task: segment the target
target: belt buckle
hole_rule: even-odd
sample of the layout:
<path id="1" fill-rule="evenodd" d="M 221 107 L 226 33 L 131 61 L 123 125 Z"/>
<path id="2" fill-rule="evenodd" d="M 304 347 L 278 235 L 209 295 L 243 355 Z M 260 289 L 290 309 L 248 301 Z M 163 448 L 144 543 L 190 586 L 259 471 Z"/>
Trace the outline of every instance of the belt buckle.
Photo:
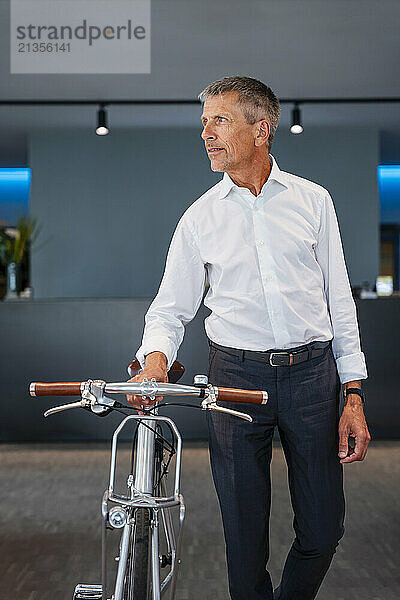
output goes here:
<path id="1" fill-rule="evenodd" d="M 271 352 L 269 359 L 269 364 L 274 367 L 283 366 L 292 366 L 293 364 L 293 354 L 289 353 L 289 363 L 288 365 L 281 362 L 280 364 L 275 364 L 273 361 L 273 357 L 276 356 L 283 356 L 287 357 L 288 353 L 286 352 Z"/>

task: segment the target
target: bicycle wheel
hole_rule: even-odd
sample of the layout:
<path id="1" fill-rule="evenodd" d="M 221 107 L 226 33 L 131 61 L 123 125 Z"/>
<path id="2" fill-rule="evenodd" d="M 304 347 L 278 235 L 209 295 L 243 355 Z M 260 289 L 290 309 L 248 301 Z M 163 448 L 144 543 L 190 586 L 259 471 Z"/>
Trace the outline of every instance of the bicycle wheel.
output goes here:
<path id="1" fill-rule="evenodd" d="M 127 567 L 127 571 L 125 581 L 124 600 L 148 600 L 150 596 L 151 568 L 151 563 L 149 554 L 150 550 L 150 518 L 149 509 L 144 509 L 140 508 L 136 510 L 135 523 L 132 527 Z"/>

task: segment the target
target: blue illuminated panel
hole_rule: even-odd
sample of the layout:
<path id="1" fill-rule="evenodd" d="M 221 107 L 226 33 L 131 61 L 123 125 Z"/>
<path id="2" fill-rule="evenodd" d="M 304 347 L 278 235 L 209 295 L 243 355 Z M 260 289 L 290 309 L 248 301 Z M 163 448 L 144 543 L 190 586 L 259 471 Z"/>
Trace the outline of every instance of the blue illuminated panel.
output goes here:
<path id="1" fill-rule="evenodd" d="M 400 165 L 380 165 L 378 168 L 378 181 L 381 212 L 381 223 L 400 223 Z"/>
<path id="2" fill-rule="evenodd" d="M 29 215 L 29 198 L 31 179 L 31 168 L 0 168 L 0 224 L 15 225 L 20 217 Z"/>

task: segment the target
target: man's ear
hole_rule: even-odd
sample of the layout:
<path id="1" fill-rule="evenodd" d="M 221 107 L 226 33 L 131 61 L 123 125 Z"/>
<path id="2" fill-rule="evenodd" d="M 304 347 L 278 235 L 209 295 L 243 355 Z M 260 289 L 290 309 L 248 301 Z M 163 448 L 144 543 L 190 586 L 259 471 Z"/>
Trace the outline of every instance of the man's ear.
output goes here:
<path id="1" fill-rule="evenodd" d="M 268 142 L 268 137 L 269 139 L 271 129 L 270 127 L 270 123 L 266 120 L 261 120 L 256 123 L 257 128 L 256 131 L 255 146 L 260 146 Z"/>

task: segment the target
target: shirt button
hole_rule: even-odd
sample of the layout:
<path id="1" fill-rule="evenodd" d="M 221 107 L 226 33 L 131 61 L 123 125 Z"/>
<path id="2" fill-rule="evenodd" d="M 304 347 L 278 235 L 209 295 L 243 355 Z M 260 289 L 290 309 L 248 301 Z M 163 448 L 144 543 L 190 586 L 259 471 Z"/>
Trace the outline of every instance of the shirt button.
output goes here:
<path id="1" fill-rule="evenodd" d="M 260 247 L 264 245 L 264 241 L 262 240 L 257 240 L 256 244 L 259 248 Z"/>
<path id="2" fill-rule="evenodd" d="M 271 274 L 269 274 L 264 277 L 265 281 L 269 282 L 272 281 L 273 277 L 273 275 Z"/>

